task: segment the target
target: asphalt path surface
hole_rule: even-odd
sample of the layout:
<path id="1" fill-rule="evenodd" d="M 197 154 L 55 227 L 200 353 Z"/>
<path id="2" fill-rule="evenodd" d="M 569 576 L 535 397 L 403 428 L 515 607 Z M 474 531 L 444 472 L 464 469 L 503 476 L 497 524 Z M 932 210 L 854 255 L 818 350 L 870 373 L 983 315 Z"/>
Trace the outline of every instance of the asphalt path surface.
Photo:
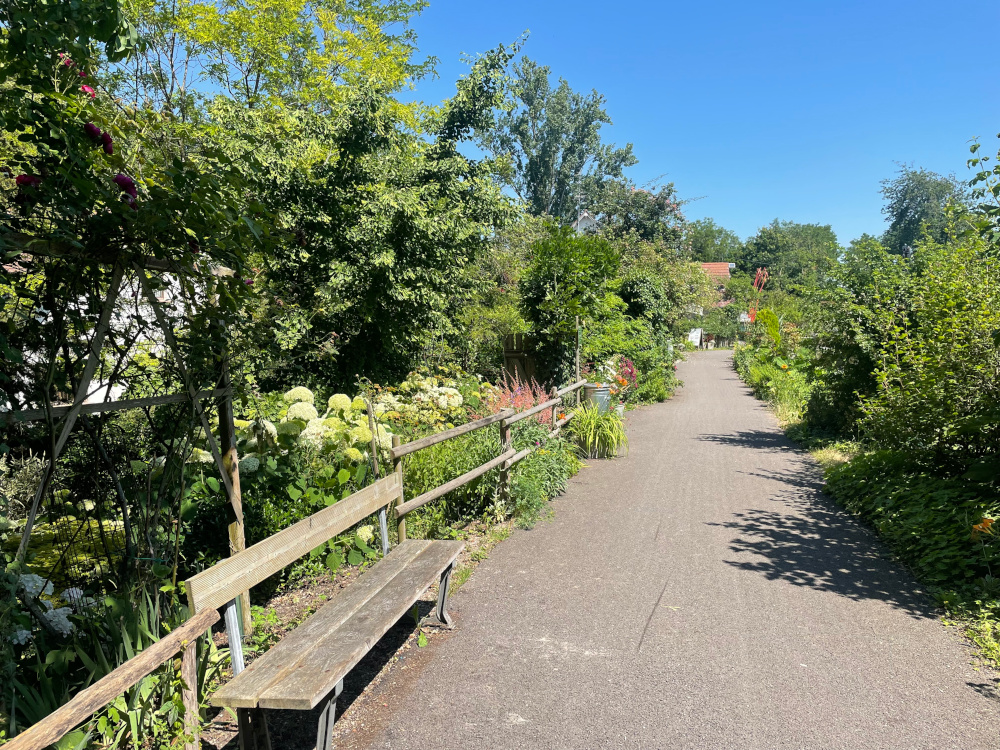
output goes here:
<path id="1" fill-rule="evenodd" d="M 630 454 L 617 460 L 592 462 L 553 505 L 555 516 L 499 545 L 452 600 L 458 628 L 417 653 L 403 674 L 375 697 L 379 708 L 351 744 L 365 747 L 410 749 L 709 748 L 977 749 L 998 747 L 996 680 L 989 671 L 976 669 L 972 651 L 955 629 L 944 626 L 910 575 L 886 553 L 874 536 L 819 493 L 820 470 L 783 436 L 771 414 L 747 392 L 732 370 L 728 351 L 695 353 L 680 369 L 685 385 L 671 401 L 629 414 Z"/>

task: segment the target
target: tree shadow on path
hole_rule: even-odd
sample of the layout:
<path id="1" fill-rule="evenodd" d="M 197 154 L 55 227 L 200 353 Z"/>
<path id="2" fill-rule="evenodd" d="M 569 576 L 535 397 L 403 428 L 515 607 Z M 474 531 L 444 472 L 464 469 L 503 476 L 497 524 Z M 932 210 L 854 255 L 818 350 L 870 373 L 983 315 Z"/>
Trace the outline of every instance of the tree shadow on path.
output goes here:
<path id="1" fill-rule="evenodd" d="M 735 513 L 730 521 L 708 524 L 731 529 L 737 533 L 728 546 L 738 559 L 724 560 L 728 565 L 764 576 L 768 579 L 829 592 L 855 600 L 881 600 L 916 618 L 936 617 L 936 609 L 914 578 L 902 565 L 891 558 L 891 554 L 872 532 L 821 492 L 823 482 L 818 468 L 800 454 L 789 470 L 760 470 L 740 473 L 766 480 L 773 485 L 772 505 L 765 508 L 751 508 Z M 767 431 L 704 436 L 700 439 L 767 450 L 776 450 L 793 447 L 785 436 Z"/>

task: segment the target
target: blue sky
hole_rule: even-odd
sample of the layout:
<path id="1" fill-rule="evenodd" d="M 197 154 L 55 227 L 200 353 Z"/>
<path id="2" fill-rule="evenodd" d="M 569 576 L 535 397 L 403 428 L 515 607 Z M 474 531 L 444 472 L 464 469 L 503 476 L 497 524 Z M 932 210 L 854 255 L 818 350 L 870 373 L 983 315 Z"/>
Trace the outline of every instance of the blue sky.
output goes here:
<path id="1" fill-rule="evenodd" d="M 633 143 L 639 162 L 628 175 L 641 184 L 665 174 L 685 199 L 699 198 L 685 207 L 688 218 L 712 217 L 744 238 L 775 218 L 832 225 L 843 244 L 865 232 L 879 234 L 885 227 L 878 181 L 894 174 L 898 161 L 965 178 L 969 139 L 979 135 L 986 150 L 997 152 L 1000 112 L 993 41 L 1000 16 L 1000 2 L 755 2 L 635 2 L 623 4 L 542 0 L 492 3 L 435 0 L 414 22 L 422 54 L 440 57 L 439 79 L 420 82 L 416 94 L 428 102 L 447 97 L 465 68 L 460 59 L 531 32 L 523 51 L 580 90 L 596 89 L 605 95 L 614 126 L 604 128 L 606 141 Z"/>

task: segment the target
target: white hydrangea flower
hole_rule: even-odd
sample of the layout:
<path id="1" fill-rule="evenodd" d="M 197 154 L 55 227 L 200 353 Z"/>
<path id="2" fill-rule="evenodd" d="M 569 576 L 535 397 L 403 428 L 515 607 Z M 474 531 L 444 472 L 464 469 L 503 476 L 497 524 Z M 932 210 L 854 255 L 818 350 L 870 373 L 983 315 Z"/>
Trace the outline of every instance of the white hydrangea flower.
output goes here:
<path id="1" fill-rule="evenodd" d="M 378 425 L 376 429 L 376 436 L 378 447 L 382 450 L 388 451 L 392 445 L 392 440 L 393 434 L 387 430 L 384 426 Z"/>
<path id="2" fill-rule="evenodd" d="M 366 409 L 366 403 L 364 399 L 360 396 L 356 396 L 352 401 L 350 407 L 352 411 L 362 411 Z"/>
<path id="3" fill-rule="evenodd" d="M 346 425 L 344 421 L 335 417 L 325 419 L 323 422 L 326 428 L 333 431 L 339 431 L 344 429 Z"/>
<path id="4" fill-rule="evenodd" d="M 336 412 L 349 411 L 351 407 L 351 398 L 345 394 L 339 393 L 330 397 L 328 401 L 328 406 L 331 411 Z"/>
<path id="5" fill-rule="evenodd" d="M 257 472 L 260 467 L 260 461 L 256 456 L 248 455 L 239 460 L 239 470 L 241 474 L 252 474 Z"/>
<path id="6" fill-rule="evenodd" d="M 314 404 L 315 398 L 313 392 L 302 386 L 293 388 L 284 394 L 283 399 L 288 403 L 303 403 Z"/>
<path id="7" fill-rule="evenodd" d="M 313 446 L 318 448 L 322 446 L 325 433 L 327 429 L 322 418 L 316 418 L 309 421 L 308 425 L 299 436 L 299 441 Z"/>
<path id="8" fill-rule="evenodd" d="M 30 630 L 18 629 L 10 637 L 11 642 L 17 645 L 23 645 L 32 639 L 32 633 Z"/>
<path id="9" fill-rule="evenodd" d="M 367 544 L 372 542 L 374 538 L 374 528 L 370 525 L 365 525 L 360 527 L 359 527 L 356 533 L 359 538 Z"/>
<path id="10" fill-rule="evenodd" d="M 234 419 L 233 423 L 236 428 L 245 430 L 250 427 L 251 423 L 250 421 L 238 419 Z"/>
<path id="11" fill-rule="evenodd" d="M 49 581 L 48 582 L 39 575 L 29 573 L 20 575 L 20 585 L 27 595 L 32 598 L 36 598 L 42 594 L 51 595 L 54 590 L 53 584 Z"/>
<path id="12" fill-rule="evenodd" d="M 440 409 L 445 410 L 447 409 L 449 404 L 447 396 L 443 395 L 437 398 L 437 404 Z"/>
<path id="13" fill-rule="evenodd" d="M 364 460 L 364 456 L 362 452 L 356 448 L 352 447 L 346 449 L 344 453 L 346 458 L 351 461 L 356 463 L 360 462 Z"/>
<path id="14" fill-rule="evenodd" d="M 352 443 L 369 444 L 372 438 L 372 434 L 368 427 L 363 425 L 359 425 L 350 430 L 349 435 Z"/>
<path id="15" fill-rule="evenodd" d="M 317 418 L 319 413 L 311 403 L 301 402 L 295 402 L 288 410 L 286 418 L 290 420 L 294 419 L 308 422 Z"/>
<path id="16" fill-rule="evenodd" d="M 270 438 L 274 440 L 276 439 L 278 434 L 277 429 L 274 423 L 267 420 L 263 420 L 262 423 L 265 431 Z"/>
<path id="17" fill-rule="evenodd" d="M 55 630 L 61 635 L 65 637 L 71 634 L 75 629 L 75 625 L 69 621 L 68 616 L 73 612 L 69 606 L 53 609 L 45 614 L 45 618 L 52 627 Z"/>
<path id="18" fill-rule="evenodd" d="M 193 448 L 188 458 L 187 463 L 212 463 L 214 459 L 211 453 L 205 450 L 198 448 Z"/>

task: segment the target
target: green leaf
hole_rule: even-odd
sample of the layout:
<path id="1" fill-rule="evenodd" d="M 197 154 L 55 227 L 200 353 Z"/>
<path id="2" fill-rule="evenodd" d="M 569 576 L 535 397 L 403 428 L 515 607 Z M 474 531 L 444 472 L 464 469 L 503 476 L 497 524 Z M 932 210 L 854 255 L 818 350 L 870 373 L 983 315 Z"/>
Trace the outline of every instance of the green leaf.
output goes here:
<path id="1" fill-rule="evenodd" d="M 417 640 L 417 644 L 419 648 L 423 648 L 427 645 L 428 641 L 426 634 L 422 631 L 418 631 Z"/>
<path id="2" fill-rule="evenodd" d="M 339 471 L 337 475 L 337 480 L 341 485 L 346 484 L 350 480 L 351 476 L 350 472 L 345 468 Z"/>
<path id="3" fill-rule="evenodd" d="M 348 555 L 348 563 L 352 566 L 358 566 L 363 563 L 365 558 L 361 552 L 357 550 L 352 549 Z"/>
<path id="4" fill-rule="evenodd" d="M 218 480 L 213 477 L 206 477 L 205 482 L 213 492 L 218 492 L 220 488 L 220 484 Z"/>
<path id="5" fill-rule="evenodd" d="M 303 493 L 302 491 L 293 485 L 289 485 L 287 488 L 287 492 L 290 497 L 293 501 L 297 501 L 302 497 Z"/>
<path id="6" fill-rule="evenodd" d="M 326 566 L 330 571 L 335 572 L 343 563 L 343 557 L 340 551 L 335 549 L 327 557 L 325 562 Z"/>

